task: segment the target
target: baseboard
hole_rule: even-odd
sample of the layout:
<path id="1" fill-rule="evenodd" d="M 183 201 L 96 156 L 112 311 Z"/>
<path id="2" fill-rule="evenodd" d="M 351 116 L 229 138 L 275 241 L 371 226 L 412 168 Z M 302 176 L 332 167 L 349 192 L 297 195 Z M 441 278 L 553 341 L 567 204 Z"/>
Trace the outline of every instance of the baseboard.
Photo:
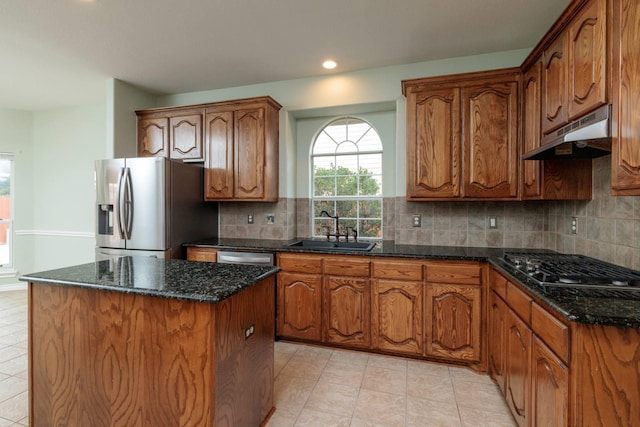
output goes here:
<path id="1" fill-rule="evenodd" d="M 19 283 L 3 285 L 0 285 L 0 293 L 9 291 L 26 290 L 27 288 L 27 284 L 28 283 L 24 282 L 23 283 Z"/>

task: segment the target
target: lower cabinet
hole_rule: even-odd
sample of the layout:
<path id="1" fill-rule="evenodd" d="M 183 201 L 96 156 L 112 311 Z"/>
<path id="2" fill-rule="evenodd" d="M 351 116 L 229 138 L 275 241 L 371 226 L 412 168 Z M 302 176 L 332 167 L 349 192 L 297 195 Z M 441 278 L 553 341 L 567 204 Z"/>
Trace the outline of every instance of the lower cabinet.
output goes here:
<path id="1" fill-rule="evenodd" d="M 321 318 L 322 276 L 315 274 L 289 273 L 278 273 L 277 280 L 277 331 L 279 335 L 295 338 L 318 341 L 321 339 Z"/>
<path id="2" fill-rule="evenodd" d="M 527 426 L 528 407 L 530 399 L 529 397 L 531 384 L 530 377 L 530 360 L 532 335 L 531 331 L 523 321 L 512 311 L 506 312 L 506 325 L 507 329 L 506 338 L 505 357 L 506 396 L 507 403 L 518 425 L 522 427 Z"/>
<path id="3" fill-rule="evenodd" d="M 482 316 L 483 310 L 482 265 L 478 262 L 439 262 L 411 259 L 366 257 L 346 255 L 339 257 L 318 254 L 280 253 L 278 257 L 278 265 L 281 269 L 278 278 L 278 308 L 277 333 L 281 337 L 383 351 L 388 353 L 467 363 L 480 370 L 487 370 L 482 363 Z"/>
<path id="4" fill-rule="evenodd" d="M 323 316 L 324 332 L 323 340 L 328 343 L 347 344 L 351 346 L 369 348 L 371 344 L 371 324 L 370 303 L 371 293 L 369 280 L 360 278 L 333 276 L 324 277 L 323 296 Z"/>
<path id="5" fill-rule="evenodd" d="M 518 426 L 550 426 L 563 427 L 569 425 L 569 369 L 562 358 L 569 360 L 570 336 L 568 327 L 550 314 L 503 276 L 493 270 L 490 272 L 491 284 L 488 327 L 489 331 L 489 368 L 490 374 L 502 391 L 508 406 Z"/>
<path id="6" fill-rule="evenodd" d="M 422 355 L 424 339 L 423 328 L 423 295 L 424 285 L 421 283 L 385 280 L 373 280 L 373 346 L 377 349 L 413 355 Z"/>
<path id="7" fill-rule="evenodd" d="M 531 426 L 568 426 L 568 410 L 569 398 L 568 393 L 569 369 L 539 338 L 533 337 L 531 369 L 532 390 L 530 415 L 531 414 Z"/>
<path id="8" fill-rule="evenodd" d="M 481 305 L 481 288 L 477 286 L 470 286 L 447 284 L 428 284 L 426 290 L 427 297 L 426 302 L 426 329 L 428 337 L 426 344 L 426 355 L 454 360 L 476 362 L 480 361 Z"/>

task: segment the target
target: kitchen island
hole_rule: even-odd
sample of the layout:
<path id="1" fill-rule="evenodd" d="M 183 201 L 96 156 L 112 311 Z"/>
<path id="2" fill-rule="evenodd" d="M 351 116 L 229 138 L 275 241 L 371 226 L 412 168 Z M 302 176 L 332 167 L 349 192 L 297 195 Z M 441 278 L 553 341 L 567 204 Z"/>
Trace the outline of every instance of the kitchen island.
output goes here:
<path id="1" fill-rule="evenodd" d="M 124 257 L 23 276 L 21 280 L 29 281 L 29 355 L 30 423 L 34 426 L 67 425 L 118 426 L 212 426 L 261 425 L 273 410 L 274 276 L 278 269 L 273 267 L 213 264 L 139 257 Z"/>

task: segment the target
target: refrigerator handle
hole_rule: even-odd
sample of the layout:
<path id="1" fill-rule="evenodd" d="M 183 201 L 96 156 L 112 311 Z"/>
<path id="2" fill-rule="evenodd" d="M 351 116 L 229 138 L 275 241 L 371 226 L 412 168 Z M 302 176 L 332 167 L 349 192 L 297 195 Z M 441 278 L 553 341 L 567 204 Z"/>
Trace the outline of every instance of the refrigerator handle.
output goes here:
<path id="1" fill-rule="evenodd" d="M 117 218 L 119 234 L 121 239 L 125 239 L 126 238 L 123 220 L 125 216 L 124 207 L 125 206 L 124 199 L 124 193 L 123 188 L 125 177 L 125 168 L 121 168 L 119 174 L 117 188 L 118 186 L 117 205 Z"/>
<path id="2" fill-rule="evenodd" d="M 124 231 L 125 239 L 130 240 L 131 236 L 132 229 L 133 213 L 133 207 L 132 186 L 130 174 L 130 168 L 126 167 L 124 174 L 124 207 L 123 209 L 125 214 L 124 217 Z"/>

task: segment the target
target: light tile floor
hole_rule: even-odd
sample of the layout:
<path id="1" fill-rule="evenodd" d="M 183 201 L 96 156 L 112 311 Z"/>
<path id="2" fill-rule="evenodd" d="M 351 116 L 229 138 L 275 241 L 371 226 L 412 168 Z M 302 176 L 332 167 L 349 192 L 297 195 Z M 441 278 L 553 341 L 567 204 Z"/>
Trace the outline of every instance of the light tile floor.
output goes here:
<path id="1" fill-rule="evenodd" d="M 514 427 L 515 423 L 497 387 L 488 376 L 477 374 L 467 369 L 401 358 L 282 342 L 277 342 L 275 348 L 275 402 L 276 410 L 266 427 L 313 426 L 404 426 L 408 427 L 473 426 Z"/>
<path id="2" fill-rule="evenodd" d="M 21 426 L 28 426 L 28 395 L 27 356 L 27 291 L 9 291 L 0 293 L 0 427 Z"/>
<path id="3" fill-rule="evenodd" d="M 277 342 L 275 348 L 275 404 L 277 408 L 267 427 L 312 426 L 369 426 L 404 426 L 408 427 L 471 426 L 513 427 L 515 424 L 497 388 L 487 376 L 476 374 L 466 369 L 406 359 L 282 342 Z M 0 292 L 0 427 L 28 426 L 27 337 L 27 291 Z"/>

